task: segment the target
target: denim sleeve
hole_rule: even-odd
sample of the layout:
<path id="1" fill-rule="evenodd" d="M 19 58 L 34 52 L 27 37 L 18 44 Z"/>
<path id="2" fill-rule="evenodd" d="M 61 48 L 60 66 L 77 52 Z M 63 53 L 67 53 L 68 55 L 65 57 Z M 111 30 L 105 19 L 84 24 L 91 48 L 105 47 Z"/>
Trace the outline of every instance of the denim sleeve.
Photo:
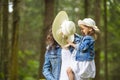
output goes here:
<path id="1" fill-rule="evenodd" d="M 94 42 L 94 41 L 91 37 L 88 37 L 84 38 L 82 42 L 76 45 L 77 50 L 81 50 L 79 51 L 84 52 L 87 50 L 88 50 L 88 49 Z"/>
<path id="2" fill-rule="evenodd" d="M 74 44 L 75 43 L 76 44 L 80 42 L 82 37 L 83 36 L 81 36 L 77 34 L 75 34 Z"/>
<path id="3" fill-rule="evenodd" d="M 46 52 L 45 57 L 45 61 L 43 67 L 43 75 L 45 76 L 46 80 L 55 80 L 51 72 L 51 65 L 50 61 L 48 57 L 49 55 L 46 54 L 50 54 Z"/>
<path id="4" fill-rule="evenodd" d="M 77 34 L 75 34 L 75 40 L 74 38 L 75 47 L 76 51 L 77 50 L 79 45 L 78 45 L 81 41 L 82 40 L 82 36 L 81 36 Z M 72 52 L 74 48 L 71 48 L 70 51 Z"/>

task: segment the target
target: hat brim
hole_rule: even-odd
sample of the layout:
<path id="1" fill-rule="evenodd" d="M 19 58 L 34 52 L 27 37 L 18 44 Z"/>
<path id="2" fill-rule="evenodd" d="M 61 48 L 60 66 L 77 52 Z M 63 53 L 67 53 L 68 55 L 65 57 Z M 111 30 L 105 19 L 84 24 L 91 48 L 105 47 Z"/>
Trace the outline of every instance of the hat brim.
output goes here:
<path id="1" fill-rule="evenodd" d="M 78 23 L 79 27 L 81 24 L 84 25 L 88 26 L 83 20 L 79 20 Z"/>
<path id="2" fill-rule="evenodd" d="M 74 38 L 74 35 L 67 36 L 68 38 L 66 41 L 66 39 L 62 37 L 64 36 L 58 33 L 58 32 L 61 28 L 61 24 L 64 22 L 62 21 L 69 20 L 67 13 L 64 11 L 60 11 L 55 18 L 52 25 L 52 31 L 54 39 L 56 40 L 59 45 L 63 46 L 67 44 L 67 41 L 67 40 L 72 42 L 73 42 Z"/>

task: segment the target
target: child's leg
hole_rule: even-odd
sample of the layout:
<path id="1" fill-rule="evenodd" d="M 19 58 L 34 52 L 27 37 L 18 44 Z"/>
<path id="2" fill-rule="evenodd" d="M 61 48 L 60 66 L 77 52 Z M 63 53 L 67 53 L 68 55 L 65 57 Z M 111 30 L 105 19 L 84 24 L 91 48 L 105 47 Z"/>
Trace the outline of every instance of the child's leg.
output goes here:
<path id="1" fill-rule="evenodd" d="M 71 68 L 70 67 L 67 69 L 67 73 L 69 80 L 75 80 L 74 77 L 75 79 L 74 74 Z"/>

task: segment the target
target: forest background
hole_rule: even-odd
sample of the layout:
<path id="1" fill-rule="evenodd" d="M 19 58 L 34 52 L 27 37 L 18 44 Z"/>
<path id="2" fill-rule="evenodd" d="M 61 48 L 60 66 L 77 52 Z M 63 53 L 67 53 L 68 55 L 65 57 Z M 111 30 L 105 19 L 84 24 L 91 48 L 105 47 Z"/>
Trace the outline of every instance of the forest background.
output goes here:
<path id="1" fill-rule="evenodd" d="M 78 28 L 77 21 L 79 19 L 83 19 L 87 17 L 93 18 L 96 22 L 96 25 L 100 28 L 101 32 L 101 33 L 98 38 L 96 45 L 96 50 L 95 48 L 96 56 L 95 60 L 96 62 L 96 66 L 97 70 L 95 79 L 92 80 L 119 80 L 120 78 L 120 60 L 119 55 L 120 57 L 120 40 L 119 42 L 120 36 L 120 29 L 119 31 L 120 23 L 120 0 L 0 0 L 0 80 L 41 80 L 45 78 L 42 74 L 42 68 L 44 61 L 45 46 L 45 42 L 46 34 L 49 28 L 58 12 L 62 10 L 66 11 L 69 17 L 69 19 L 75 22 L 77 28 Z M 76 32 L 80 34 L 78 31 Z"/>

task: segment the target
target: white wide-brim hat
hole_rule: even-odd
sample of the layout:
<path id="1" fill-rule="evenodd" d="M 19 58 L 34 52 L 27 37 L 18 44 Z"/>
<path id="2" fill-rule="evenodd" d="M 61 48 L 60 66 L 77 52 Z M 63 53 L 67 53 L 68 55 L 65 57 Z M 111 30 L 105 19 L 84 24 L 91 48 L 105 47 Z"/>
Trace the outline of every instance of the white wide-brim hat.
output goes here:
<path id="1" fill-rule="evenodd" d="M 56 40 L 59 45 L 63 46 L 67 44 L 67 41 L 69 41 L 73 42 L 74 40 L 74 34 L 76 30 L 75 25 L 71 20 L 70 22 L 67 14 L 65 11 L 60 11 L 55 18 L 52 25 L 52 31 L 54 39 Z"/>
<path id="2" fill-rule="evenodd" d="M 81 24 L 84 25 L 88 26 L 94 29 L 95 31 L 95 32 L 99 33 L 100 31 L 98 27 L 96 25 L 95 21 L 93 19 L 89 18 L 86 18 L 82 20 L 78 20 L 78 23 L 79 27 Z"/>

